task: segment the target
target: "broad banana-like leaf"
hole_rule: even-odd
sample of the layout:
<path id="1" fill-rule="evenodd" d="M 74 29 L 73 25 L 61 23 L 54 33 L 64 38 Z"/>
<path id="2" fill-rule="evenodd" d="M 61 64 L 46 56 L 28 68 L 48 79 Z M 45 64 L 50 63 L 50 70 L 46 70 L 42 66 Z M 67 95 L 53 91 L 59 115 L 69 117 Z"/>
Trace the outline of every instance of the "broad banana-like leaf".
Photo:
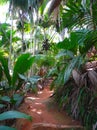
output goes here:
<path id="1" fill-rule="evenodd" d="M 8 112 L 4 112 L 0 114 L 0 121 L 2 121 L 8 119 L 20 118 L 24 118 L 30 120 L 28 121 L 32 121 L 32 117 L 24 113 L 16 111 L 6 111 Z"/>
<path id="2" fill-rule="evenodd" d="M 17 75 L 19 74 L 23 74 L 31 67 L 34 62 L 34 56 L 32 57 L 30 53 L 25 53 L 27 54 L 23 54 L 19 56 L 14 67 L 14 70 L 12 80 L 12 85 L 14 86 L 19 76 Z"/>

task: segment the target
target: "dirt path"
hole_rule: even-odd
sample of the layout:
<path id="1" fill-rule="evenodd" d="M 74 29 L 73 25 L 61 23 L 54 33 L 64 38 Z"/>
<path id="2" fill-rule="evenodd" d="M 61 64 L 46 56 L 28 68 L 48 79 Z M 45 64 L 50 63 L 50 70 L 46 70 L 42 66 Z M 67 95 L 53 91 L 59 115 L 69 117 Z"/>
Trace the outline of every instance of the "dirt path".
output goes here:
<path id="1" fill-rule="evenodd" d="M 77 130 L 76 128 L 78 128 L 78 130 L 80 130 L 83 128 L 80 128 L 80 123 L 76 121 L 72 120 L 72 118 L 71 118 L 66 114 L 68 113 L 58 111 L 58 107 L 52 102 L 52 98 L 50 98 L 50 96 L 53 92 L 48 89 L 50 88 L 46 88 L 42 91 L 39 91 L 37 95 L 29 94 L 25 99 L 24 103 L 21 105 L 20 110 L 21 111 L 26 113 L 32 116 L 33 118 L 32 122 L 30 122 L 24 119 L 21 119 L 17 120 L 16 125 L 17 129 L 20 130 L 59 130 L 63 129 L 65 130 L 66 127 L 66 130 Z M 75 128 L 76 129 L 69 129 L 71 128 Z"/>

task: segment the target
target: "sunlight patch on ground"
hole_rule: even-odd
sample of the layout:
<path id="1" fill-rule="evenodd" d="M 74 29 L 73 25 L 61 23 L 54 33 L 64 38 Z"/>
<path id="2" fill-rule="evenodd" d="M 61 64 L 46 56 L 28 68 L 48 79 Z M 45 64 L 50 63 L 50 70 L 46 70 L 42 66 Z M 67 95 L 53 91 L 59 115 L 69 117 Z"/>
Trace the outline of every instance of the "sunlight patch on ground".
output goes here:
<path id="1" fill-rule="evenodd" d="M 30 111 L 35 112 L 36 112 L 36 109 L 33 109 Z"/>
<path id="2" fill-rule="evenodd" d="M 42 114 L 42 110 L 38 110 L 36 113 L 40 115 Z"/>
<path id="3" fill-rule="evenodd" d="M 38 94 L 42 94 L 43 92 L 42 91 L 38 91 Z"/>
<path id="4" fill-rule="evenodd" d="M 33 97 L 28 97 L 25 99 L 32 100 L 40 99 L 41 98 Z"/>
<path id="5" fill-rule="evenodd" d="M 34 104 L 39 105 L 43 104 L 41 103 L 35 102 L 37 103 Z"/>
<path id="6" fill-rule="evenodd" d="M 41 115 L 42 114 L 42 110 L 38 110 L 34 108 L 35 109 L 30 110 L 33 112 L 39 114 L 37 115 Z"/>

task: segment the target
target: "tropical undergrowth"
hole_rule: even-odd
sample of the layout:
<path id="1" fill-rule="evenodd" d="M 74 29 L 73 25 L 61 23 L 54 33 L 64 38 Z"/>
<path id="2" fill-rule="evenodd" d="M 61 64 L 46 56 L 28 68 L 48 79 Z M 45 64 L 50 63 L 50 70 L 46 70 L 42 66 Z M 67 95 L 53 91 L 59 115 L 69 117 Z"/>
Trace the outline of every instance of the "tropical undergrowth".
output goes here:
<path id="1" fill-rule="evenodd" d="M 44 55 L 34 55 L 34 56 L 30 53 L 24 53 L 19 55 L 21 56 L 17 57 L 17 58 L 14 65 L 13 64 L 13 68 L 10 74 L 10 70 L 8 64 L 8 53 L 3 50 L 1 50 L 0 53 L 0 72 L 1 76 L 0 83 L 0 119 L 2 125 L 4 125 L 0 127 L 0 129 L 2 129 L 6 127 L 7 130 L 7 128 L 12 129 L 7 126 L 12 126 L 12 122 L 13 124 L 16 118 L 25 118 L 29 120 L 31 120 L 31 116 L 25 114 L 17 111 L 21 103 L 22 103 L 26 93 L 29 91 L 32 92 L 37 92 L 37 87 L 39 86 L 43 87 L 43 84 L 45 80 L 46 80 L 44 76 L 44 69 L 43 70 L 41 73 L 43 73 L 42 75 L 40 74 L 39 76 L 39 69 L 37 69 L 35 68 L 40 67 L 44 67 L 48 68 L 49 66 L 53 65 L 54 58 Z M 31 76 L 27 76 L 27 71 L 32 67 L 34 67 L 34 71 L 36 69 L 36 70 L 36 72 L 33 71 L 33 73 Z M 48 58 L 49 58 L 48 62 L 46 60 Z M 36 67 L 37 63 L 39 65 Z M 52 61 L 52 63 L 49 62 L 50 61 Z M 40 84 L 41 82 L 42 84 Z"/>
<path id="2" fill-rule="evenodd" d="M 97 104 L 96 99 L 97 101 L 97 96 L 96 89 L 92 82 L 96 82 L 92 80 L 91 79 L 94 74 L 96 79 L 97 73 L 94 71 L 88 71 L 85 73 L 83 73 L 81 77 L 79 83 L 81 84 L 77 85 L 75 82 L 73 78 L 72 78 L 64 85 L 60 87 L 56 88 L 55 95 L 55 99 L 56 101 L 59 105 L 60 109 L 64 109 L 67 110 L 68 114 L 72 116 L 74 119 L 79 120 L 81 121 L 82 125 L 86 127 L 87 130 L 96 129 L 97 125 L 97 110 L 96 106 Z M 77 81 L 77 78 L 76 79 Z"/>
<path id="3" fill-rule="evenodd" d="M 63 28 L 67 28 L 68 32 L 68 37 L 63 40 L 63 41 L 58 43 L 55 47 L 59 50 L 55 57 L 56 61 L 54 67 L 49 71 L 48 76 L 52 76 L 54 79 L 51 85 L 51 89 L 55 89 L 55 95 L 54 93 L 55 100 L 58 104 L 59 108 L 67 110 L 68 114 L 72 116 L 75 119 L 80 121 L 84 127 L 88 130 L 96 130 L 97 128 L 97 101 L 96 103 L 97 97 L 97 70 L 95 67 L 91 67 L 91 65 L 87 70 L 86 63 L 89 63 L 90 60 L 92 64 L 92 61 L 97 59 L 97 50 L 96 52 L 97 46 L 97 28 L 96 30 L 97 24 L 97 19 L 95 13 L 97 13 L 97 9 L 95 8 L 96 2 L 96 1 L 92 2 L 86 1 L 83 5 L 83 1 L 79 0 L 75 2 L 76 1 L 72 1 L 68 0 L 63 8 L 62 15 L 62 22 L 61 27 Z M 94 54 L 92 50 L 93 46 L 95 48 L 95 52 Z M 91 56 L 87 55 L 90 53 L 88 53 L 89 52 L 93 55 Z"/>
<path id="4" fill-rule="evenodd" d="M 32 56 L 28 53 L 24 54 L 22 54 L 18 57 L 16 62 L 12 71 L 14 72 L 11 75 L 8 65 L 8 57 L 7 52 L 6 54 L 4 50 L 1 50 L 0 53 L 0 72 L 1 76 L 0 83 L 0 119 L 2 126 L 0 126 L 0 129 L 12 129 L 7 126 L 11 126 L 15 119 L 18 118 L 25 118 L 29 120 L 31 120 L 31 116 L 27 115 L 23 113 L 19 112 L 18 111 L 17 109 L 22 102 L 24 98 L 24 94 L 22 93 L 18 93 L 18 91 L 22 86 L 23 82 L 21 80 L 19 76 L 19 74 L 23 74 L 30 68 L 33 63 L 34 57 L 30 57 Z M 25 63 L 25 64 L 22 68 L 23 63 Z M 21 63 L 22 61 L 22 65 Z"/>
<path id="5" fill-rule="evenodd" d="M 25 29 L 22 17 L 20 20 L 19 25 L 22 25 L 20 30 L 20 26 L 18 26 L 22 35 L 22 39 L 15 36 L 16 31 L 10 30 L 9 25 L 2 24 L 0 31 L 0 47 L 8 49 L 7 53 L 8 53 L 6 58 L 6 53 L 0 52 L 0 76 L 1 74 L 0 81 L 0 109 L 2 114 L 0 115 L 1 119 L 0 120 L 5 120 L 5 117 L 9 118 L 13 111 L 7 111 L 11 109 L 11 110 L 16 109 L 23 97 L 23 93 L 18 95 L 18 91 L 22 88 L 22 90 L 32 88 L 36 86 L 38 80 L 42 78 L 52 77 L 53 81 L 51 85 L 51 89 L 54 89 L 55 93 L 55 100 L 58 104 L 59 108 L 67 110 L 68 114 L 72 116 L 74 119 L 79 120 L 87 130 L 92 130 L 90 129 L 96 130 L 97 128 L 97 86 L 97 69 L 92 68 L 88 69 L 84 66 L 88 61 L 97 60 L 97 50 L 96 52 L 97 44 L 97 10 L 96 6 L 97 2 L 95 1 L 71 0 L 73 1 L 69 0 L 61 4 L 59 0 L 58 4 L 60 4 L 60 14 L 57 19 L 57 30 L 59 33 L 65 29 L 69 30 L 68 31 L 68 37 L 63 38 L 62 34 L 59 35 L 65 40 L 56 44 L 48 40 L 45 33 L 44 39 L 43 46 L 42 44 L 43 50 L 38 51 L 37 56 L 32 56 L 31 51 L 31 53 L 20 54 L 21 46 L 19 48 L 19 44 L 14 45 L 14 44 L 10 47 L 10 34 L 12 33 L 13 36 L 11 40 L 15 43 L 22 41 L 24 47 L 23 52 L 26 52 L 26 48 L 30 49 L 29 43 L 32 42 L 31 45 L 32 46 L 38 37 L 35 35 L 27 45 L 24 41 L 23 36 Z M 10 3 L 10 7 L 16 7 L 15 11 L 18 9 L 20 9 L 20 16 L 25 16 L 21 12 L 24 13 L 26 8 L 28 9 L 27 0 L 24 6 L 19 0 L 18 3 L 14 1 Z M 8 52 L 10 48 L 10 54 L 13 50 L 14 55 L 9 58 L 11 59 L 15 60 L 15 64 L 13 64 L 11 69 L 12 73 L 10 71 L 8 64 L 8 57 L 9 53 Z M 48 16 L 47 15 L 47 20 L 48 18 L 47 25 L 43 19 L 42 20 L 43 23 L 40 22 L 40 29 L 42 25 L 44 27 L 42 32 L 46 31 L 48 24 L 52 24 Z M 33 17 L 33 9 L 36 13 L 39 6 L 41 5 L 35 6 L 31 6 L 36 4 L 32 2 L 29 7 L 29 11 L 31 11 L 31 17 Z M 29 78 L 27 75 L 27 70 L 32 67 L 33 69 L 33 74 L 39 74 L 40 76 L 32 75 Z M 93 46 L 95 49 L 95 54 L 91 58 L 87 56 L 87 53 L 92 50 Z M 43 71 L 40 70 L 46 66 L 46 71 L 47 77 L 43 76 Z M 16 113 L 20 117 L 16 111 L 12 117 L 17 118 Z M 40 13 L 43 14 L 43 10 L 41 6 Z M 47 2 L 45 0 L 43 6 L 45 6 Z M 3 108 L 7 112 L 3 113 Z M 41 40 L 37 42 L 43 41 L 43 39 L 39 38 Z M 33 53 L 36 54 L 36 49 Z M 52 10 L 51 8 L 51 12 L 48 12 L 51 14 Z M 37 36 L 40 36 L 40 32 Z M 15 56 L 19 54 L 19 57 Z M 45 53 L 47 55 L 42 55 Z M 3 126 L 2 130 L 5 127 Z M 35 45 L 36 47 L 36 42 Z"/>
<path id="6" fill-rule="evenodd" d="M 79 120 L 86 129 L 89 130 L 93 129 L 94 130 L 97 128 L 97 107 L 96 109 L 97 101 L 96 103 L 97 97 L 97 80 L 96 82 L 97 76 L 97 69 L 93 67 L 90 66 L 89 68 L 86 67 L 86 63 L 90 61 L 90 57 L 87 56 L 88 49 L 89 51 L 91 47 L 92 47 L 94 39 L 96 40 L 96 31 L 95 32 L 91 31 L 86 31 L 82 30 L 80 31 L 76 31 L 71 33 L 69 38 L 64 39 L 64 40 L 56 45 L 57 49 L 59 50 L 57 55 L 55 56 L 56 60 L 56 62 L 53 68 L 49 70 L 48 76 L 52 76 L 54 79 L 51 85 L 51 89 L 54 89 L 55 91 L 54 98 L 55 96 L 55 102 L 57 102 L 60 109 L 65 110 L 67 110 L 68 114 L 72 116 L 74 119 Z M 87 46 L 87 42 L 90 40 L 90 36 L 93 34 L 94 34 L 91 40 L 91 41 L 90 45 Z M 79 37 L 82 37 L 82 40 L 81 38 L 79 42 Z M 82 43 L 84 44 L 80 44 L 80 42 Z M 92 57 L 91 60 L 93 60 Z"/>

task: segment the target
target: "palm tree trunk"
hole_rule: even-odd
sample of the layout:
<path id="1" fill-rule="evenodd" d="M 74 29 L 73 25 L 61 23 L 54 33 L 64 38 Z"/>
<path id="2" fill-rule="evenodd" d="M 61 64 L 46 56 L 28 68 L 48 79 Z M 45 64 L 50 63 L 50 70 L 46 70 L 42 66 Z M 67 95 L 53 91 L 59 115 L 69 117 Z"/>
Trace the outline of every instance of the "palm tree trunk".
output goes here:
<path id="1" fill-rule="evenodd" d="M 11 25 L 10 38 L 10 42 L 9 55 L 9 69 L 11 72 L 12 68 L 12 62 L 11 58 L 12 54 L 12 37 L 13 25 L 13 15 L 11 11 Z"/>
<path id="2" fill-rule="evenodd" d="M 49 14 L 50 15 L 53 11 L 55 8 L 59 6 L 62 0 L 52 0 L 51 5 L 49 9 L 48 15 Z"/>
<path id="3" fill-rule="evenodd" d="M 90 0 L 90 13 L 93 20 L 93 5 L 95 1 L 96 0 Z M 93 30 L 96 30 L 96 26 L 94 20 L 93 21 Z"/>

